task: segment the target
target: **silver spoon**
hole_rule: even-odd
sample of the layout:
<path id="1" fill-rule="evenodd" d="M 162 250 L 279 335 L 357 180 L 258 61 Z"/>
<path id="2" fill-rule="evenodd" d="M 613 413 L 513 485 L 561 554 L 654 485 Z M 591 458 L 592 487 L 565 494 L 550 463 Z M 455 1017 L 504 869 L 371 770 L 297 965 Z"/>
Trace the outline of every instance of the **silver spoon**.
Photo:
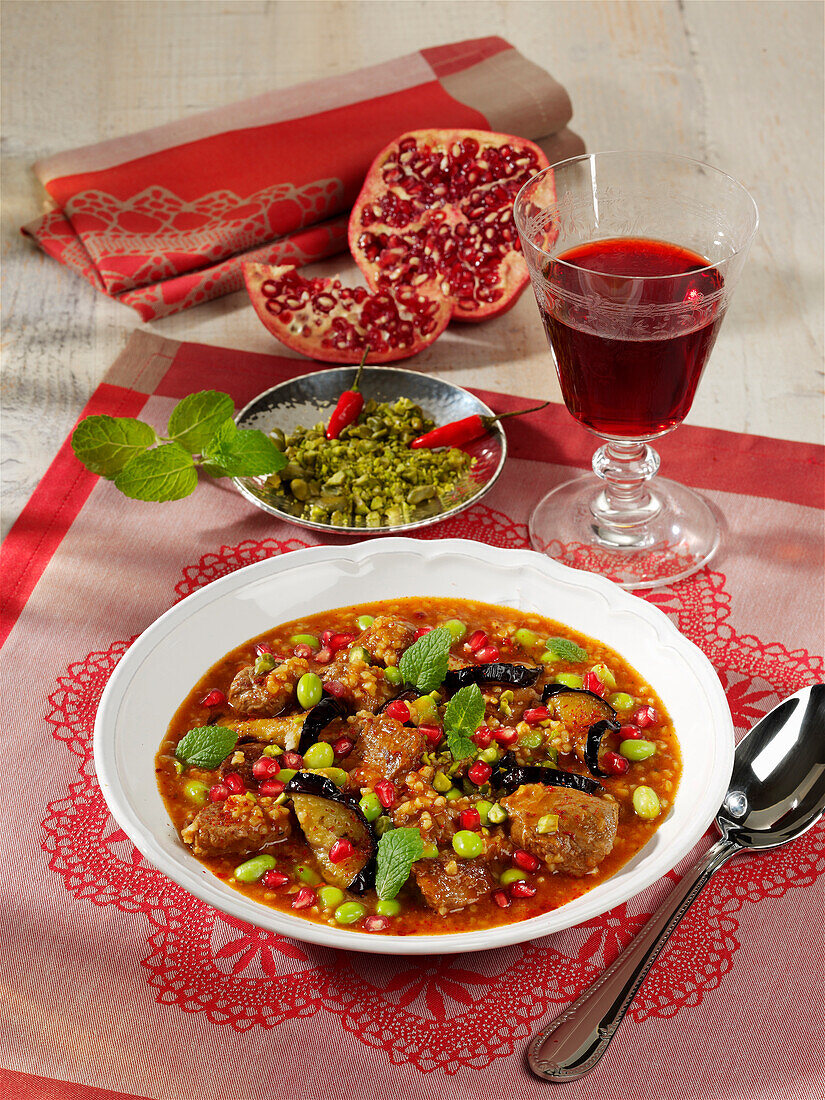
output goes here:
<path id="1" fill-rule="evenodd" d="M 779 704 L 756 724 L 737 747 L 729 790 L 715 820 L 721 836 L 673 891 L 660 911 L 648 920 L 642 931 L 585 993 L 530 1042 L 527 1053 L 530 1069 L 545 1080 L 558 1082 L 579 1079 L 599 1062 L 648 972 L 673 930 L 714 872 L 736 853 L 768 850 L 794 840 L 814 825 L 825 811 L 825 683 L 803 689 Z"/>

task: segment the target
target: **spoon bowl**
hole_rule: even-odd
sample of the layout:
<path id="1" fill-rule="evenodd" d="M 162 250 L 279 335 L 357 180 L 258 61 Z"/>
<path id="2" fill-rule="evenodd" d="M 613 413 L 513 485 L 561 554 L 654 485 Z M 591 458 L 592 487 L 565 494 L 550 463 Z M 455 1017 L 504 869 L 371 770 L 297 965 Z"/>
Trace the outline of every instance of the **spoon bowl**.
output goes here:
<path id="1" fill-rule="evenodd" d="M 658 913 L 651 917 L 634 941 L 583 995 L 532 1040 L 527 1053 L 529 1066 L 536 1075 L 548 1081 L 574 1081 L 591 1070 L 600 1060 L 652 965 L 676 926 L 711 876 L 730 858 L 744 851 L 770 850 L 798 838 L 815 824 L 825 812 L 825 684 L 817 684 L 801 690 L 776 706 L 751 729 L 737 747 L 729 789 L 715 820 L 721 837 L 678 884 Z"/>

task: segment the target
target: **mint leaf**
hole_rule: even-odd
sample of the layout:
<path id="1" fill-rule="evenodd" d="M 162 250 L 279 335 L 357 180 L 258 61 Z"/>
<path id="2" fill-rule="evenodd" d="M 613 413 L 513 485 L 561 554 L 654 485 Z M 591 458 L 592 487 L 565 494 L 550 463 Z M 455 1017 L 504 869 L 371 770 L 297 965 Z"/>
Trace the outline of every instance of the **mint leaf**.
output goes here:
<path id="1" fill-rule="evenodd" d="M 478 685 L 472 684 L 462 688 L 452 697 L 444 711 L 444 724 L 449 748 L 455 760 L 465 759 L 475 754 L 477 746 L 469 739 L 483 722 L 486 708 L 483 696 Z"/>
<path id="2" fill-rule="evenodd" d="M 546 649 L 550 650 L 555 654 L 558 659 L 574 663 L 579 663 L 587 659 L 587 652 L 575 643 L 568 639 L 560 637 L 548 638 L 545 644 Z"/>
<path id="3" fill-rule="evenodd" d="M 190 729 L 178 744 L 174 755 L 185 764 L 192 765 L 209 770 L 217 768 L 235 746 L 239 736 L 234 730 L 221 726 L 207 726 Z"/>
<path id="4" fill-rule="evenodd" d="M 204 447 L 202 453 L 205 460 L 205 467 L 212 476 L 245 477 L 259 476 L 276 472 L 286 465 L 286 456 L 277 449 L 269 437 L 257 429 L 238 429 L 232 418 L 227 418 L 218 427 L 211 439 Z"/>
<path id="5" fill-rule="evenodd" d="M 144 452 L 130 459 L 114 479 L 115 486 L 128 497 L 146 501 L 167 501 L 179 499 L 192 493 L 197 484 L 197 476 L 192 456 L 177 443 L 171 442 Z"/>
<path id="6" fill-rule="evenodd" d="M 111 479 L 135 456 L 143 452 L 156 442 L 156 433 L 150 425 L 133 418 L 124 417 L 118 418 L 107 415 L 95 415 L 84 418 L 76 427 L 71 438 L 72 448 L 76 456 L 91 472 Z"/>
<path id="7" fill-rule="evenodd" d="M 453 643 L 452 633 L 445 627 L 438 627 L 420 637 L 403 653 L 398 666 L 406 683 L 411 684 L 423 693 L 430 693 L 442 683 L 447 673 L 449 651 Z"/>
<path id="8" fill-rule="evenodd" d="M 388 900 L 394 898 L 408 878 L 414 863 L 423 856 L 423 841 L 418 828 L 397 828 L 385 833 L 379 840 L 377 854 L 376 879 L 376 893 L 381 900 Z"/>
<path id="9" fill-rule="evenodd" d="M 221 424 L 234 413 L 234 404 L 229 394 L 208 390 L 187 395 L 174 408 L 169 418 L 167 435 L 191 453 L 200 453 L 212 438 Z"/>

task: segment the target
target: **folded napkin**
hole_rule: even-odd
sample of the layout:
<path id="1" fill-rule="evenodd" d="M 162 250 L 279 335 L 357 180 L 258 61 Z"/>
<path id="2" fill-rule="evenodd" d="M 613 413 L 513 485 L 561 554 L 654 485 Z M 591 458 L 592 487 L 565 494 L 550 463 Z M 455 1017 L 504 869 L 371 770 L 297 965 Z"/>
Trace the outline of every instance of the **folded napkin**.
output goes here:
<path id="1" fill-rule="evenodd" d="M 282 89 L 142 132 L 59 154 L 35 164 L 35 172 L 58 207 L 22 229 L 49 255 L 82 273 L 95 287 L 136 309 L 144 320 L 156 319 L 241 288 L 241 260 L 303 264 L 345 250 L 347 215 L 373 158 L 382 147 L 404 131 L 423 127 L 489 129 L 539 140 L 552 162 L 584 151 L 583 141 L 566 127 L 573 109 L 562 85 L 500 38 L 490 37 L 434 47 L 352 73 Z"/>

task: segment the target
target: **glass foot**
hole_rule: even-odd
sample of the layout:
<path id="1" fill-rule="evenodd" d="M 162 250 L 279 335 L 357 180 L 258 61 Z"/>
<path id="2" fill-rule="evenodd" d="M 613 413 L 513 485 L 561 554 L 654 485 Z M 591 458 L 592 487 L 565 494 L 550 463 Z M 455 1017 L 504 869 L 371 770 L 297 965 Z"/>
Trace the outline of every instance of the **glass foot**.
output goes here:
<path id="1" fill-rule="evenodd" d="M 546 495 L 531 514 L 529 530 L 532 547 L 565 565 L 603 575 L 627 589 L 644 589 L 671 583 L 693 574 L 710 561 L 719 546 L 720 528 L 712 508 L 698 493 L 672 481 L 657 477 L 646 482 L 646 504 L 634 512 L 606 518 L 605 483 L 596 476 L 586 475 L 564 483 Z"/>

